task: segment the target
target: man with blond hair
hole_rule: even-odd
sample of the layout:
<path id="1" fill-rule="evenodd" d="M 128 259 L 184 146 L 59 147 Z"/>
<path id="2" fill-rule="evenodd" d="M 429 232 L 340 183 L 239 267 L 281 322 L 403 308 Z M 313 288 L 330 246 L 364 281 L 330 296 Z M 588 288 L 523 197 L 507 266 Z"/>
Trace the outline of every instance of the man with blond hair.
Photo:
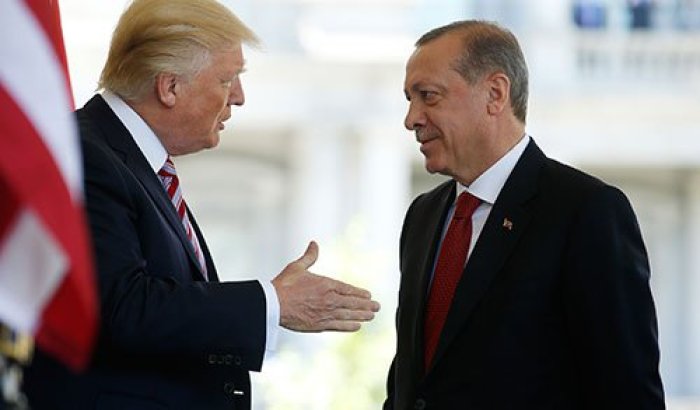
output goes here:
<path id="1" fill-rule="evenodd" d="M 242 43 L 255 44 L 258 39 L 235 15 L 214 0 L 134 0 L 119 20 L 99 84 L 102 91 L 77 112 L 83 148 L 86 204 L 95 253 L 101 305 L 101 328 L 92 363 L 83 374 L 72 374 L 39 350 L 26 376 L 25 390 L 34 409 L 249 409 L 251 401 L 249 371 L 260 371 L 267 351 L 273 350 L 279 326 L 303 332 L 355 331 L 380 308 L 367 291 L 307 271 L 317 258 L 318 246 L 312 241 L 303 256 L 292 262 L 271 281 L 220 282 L 202 233 L 185 201 L 172 157 L 215 147 L 233 106 L 243 106 L 244 96 L 239 76 L 244 68 Z"/>

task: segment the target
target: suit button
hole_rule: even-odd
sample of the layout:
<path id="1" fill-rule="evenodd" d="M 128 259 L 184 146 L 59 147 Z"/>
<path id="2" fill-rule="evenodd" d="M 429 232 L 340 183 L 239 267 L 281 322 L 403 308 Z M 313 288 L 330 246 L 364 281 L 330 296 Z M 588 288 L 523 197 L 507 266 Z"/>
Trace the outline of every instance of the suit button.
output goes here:
<path id="1" fill-rule="evenodd" d="M 209 354 L 208 357 L 208 363 L 212 365 L 216 363 L 217 362 L 217 358 L 215 354 Z"/>
<path id="2" fill-rule="evenodd" d="M 242 360 L 241 356 L 236 355 L 234 358 L 234 362 L 236 366 L 241 366 L 242 362 Z"/>
<path id="3" fill-rule="evenodd" d="M 414 409 L 417 410 L 423 410 L 426 408 L 427 404 L 425 400 L 423 399 L 417 399 L 414 405 Z"/>
<path id="4" fill-rule="evenodd" d="M 233 356 L 229 354 L 226 354 L 224 358 L 224 363 L 228 366 L 230 366 L 232 362 Z"/>
<path id="5" fill-rule="evenodd" d="M 224 384 L 223 389 L 224 389 L 224 393 L 228 395 L 233 395 L 235 390 L 235 385 L 233 384 L 234 383 L 228 382 Z"/>

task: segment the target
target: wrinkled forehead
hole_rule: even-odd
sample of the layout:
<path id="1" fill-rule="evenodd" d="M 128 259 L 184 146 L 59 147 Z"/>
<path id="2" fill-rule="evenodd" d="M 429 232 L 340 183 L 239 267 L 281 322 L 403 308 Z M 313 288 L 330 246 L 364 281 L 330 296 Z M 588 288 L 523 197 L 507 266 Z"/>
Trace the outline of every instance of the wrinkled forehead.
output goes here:
<path id="1" fill-rule="evenodd" d="M 212 64 L 220 64 L 224 65 L 228 68 L 235 67 L 236 70 L 242 69 L 245 64 L 245 60 L 243 54 L 242 48 L 240 43 L 222 49 L 216 50 L 211 52 L 211 58 Z"/>
<path id="2" fill-rule="evenodd" d="M 453 34 L 445 34 L 416 48 L 407 61 L 406 68 L 407 73 L 412 70 L 428 68 L 429 69 L 449 69 L 462 52 L 463 48 L 463 43 L 460 37 Z"/>
<path id="3" fill-rule="evenodd" d="M 459 54 L 460 49 L 450 42 L 441 42 L 442 38 L 438 38 L 433 41 L 417 47 L 409 58 L 406 64 L 405 81 L 404 87 L 409 88 L 419 82 L 426 81 L 427 79 L 449 75 L 449 71 L 454 71 L 454 64 L 455 60 Z"/>

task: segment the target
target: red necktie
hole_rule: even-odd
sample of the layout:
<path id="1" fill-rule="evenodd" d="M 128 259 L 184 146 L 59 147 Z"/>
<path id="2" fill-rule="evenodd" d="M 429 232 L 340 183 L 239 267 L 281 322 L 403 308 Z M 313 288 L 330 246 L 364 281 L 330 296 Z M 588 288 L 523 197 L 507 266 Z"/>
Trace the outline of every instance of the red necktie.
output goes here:
<path id="1" fill-rule="evenodd" d="M 426 371 L 432 361 L 446 318 L 450 308 L 455 290 L 464 269 L 472 234 L 472 214 L 482 201 L 465 191 L 459 196 L 453 217 L 442 243 L 433 278 L 425 313 L 424 342 L 425 349 L 424 354 Z"/>
<path id="2" fill-rule="evenodd" d="M 186 210 L 186 205 L 180 187 L 179 182 L 174 165 L 170 157 L 168 157 L 166 162 L 158 173 L 162 183 L 181 220 L 186 232 L 188 238 L 193 247 L 196 256 L 202 269 L 204 277 L 208 279 L 207 274 L 206 264 L 197 236 L 194 231 Z"/>

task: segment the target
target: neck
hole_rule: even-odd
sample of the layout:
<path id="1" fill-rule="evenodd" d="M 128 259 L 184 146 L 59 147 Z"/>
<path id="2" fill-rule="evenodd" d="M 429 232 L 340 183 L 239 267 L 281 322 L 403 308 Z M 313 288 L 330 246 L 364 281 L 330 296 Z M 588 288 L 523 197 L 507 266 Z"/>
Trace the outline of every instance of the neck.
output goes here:
<path id="1" fill-rule="evenodd" d="M 165 118 L 165 113 L 159 108 L 157 103 L 153 101 L 149 101 L 148 96 L 142 100 L 136 101 L 131 100 L 126 102 L 147 124 L 153 131 L 164 146 L 168 150 L 167 146 L 164 139 L 164 133 L 167 128 L 163 127 L 162 124 L 167 124 L 167 118 Z"/>
<path id="2" fill-rule="evenodd" d="M 468 186 L 481 175 L 501 159 L 516 145 L 520 142 L 525 132 L 525 125 L 513 117 L 512 121 L 506 121 L 494 124 L 490 132 L 491 138 L 486 139 L 488 145 L 482 147 L 479 162 L 466 164 L 466 168 L 452 177 L 465 186 Z"/>

